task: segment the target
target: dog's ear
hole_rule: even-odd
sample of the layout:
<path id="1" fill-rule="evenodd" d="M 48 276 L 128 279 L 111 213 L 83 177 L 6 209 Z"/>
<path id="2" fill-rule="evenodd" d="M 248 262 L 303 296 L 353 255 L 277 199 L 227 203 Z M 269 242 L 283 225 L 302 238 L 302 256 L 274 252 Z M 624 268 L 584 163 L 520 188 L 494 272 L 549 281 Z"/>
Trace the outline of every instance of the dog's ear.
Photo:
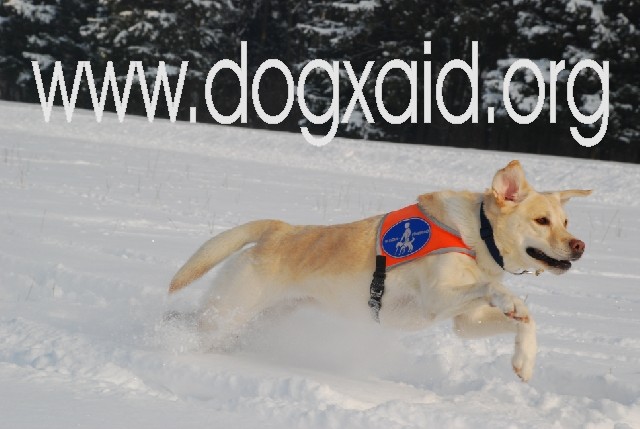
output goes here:
<path id="1" fill-rule="evenodd" d="M 492 192 L 499 207 L 506 207 L 516 205 L 525 199 L 530 190 L 530 187 L 526 180 L 524 172 L 519 161 L 513 160 L 504 168 L 498 171 L 494 177 L 492 184 Z"/>
<path id="2" fill-rule="evenodd" d="M 549 192 L 545 192 L 548 194 L 554 195 L 560 200 L 561 204 L 565 204 L 570 198 L 577 197 L 584 197 L 589 196 L 592 192 L 592 190 L 585 190 L 571 189 L 573 190 L 568 190 Z"/>

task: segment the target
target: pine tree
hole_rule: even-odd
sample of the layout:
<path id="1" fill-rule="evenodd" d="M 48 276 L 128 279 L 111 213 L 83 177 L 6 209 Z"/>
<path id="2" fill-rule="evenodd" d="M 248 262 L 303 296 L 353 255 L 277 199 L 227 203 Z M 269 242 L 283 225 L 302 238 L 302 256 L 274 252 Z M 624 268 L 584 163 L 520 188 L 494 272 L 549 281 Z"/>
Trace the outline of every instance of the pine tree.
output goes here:
<path id="1" fill-rule="evenodd" d="M 601 11 L 597 10 L 599 21 L 596 30 L 592 36 L 592 43 L 599 58 L 610 61 L 610 118 L 607 133 L 616 144 L 626 160 L 640 161 L 640 123 L 638 119 L 640 115 L 640 84 L 638 80 L 638 72 L 640 65 L 640 3 L 630 0 L 619 1 L 607 0 L 602 5 Z"/>
<path id="2" fill-rule="evenodd" d="M 29 101 L 38 101 L 31 61 L 38 61 L 44 79 L 50 79 L 55 61 L 61 61 L 64 65 L 68 65 L 65 75 L 66 79 L 71 79 L 75 71 L 75 62 L 90 58 L 91 52 L 90 48 L 81 35 L 79 29 L 89 15 L 93 13 L 97 1 L 67 0 L 9 0 L 0 5 L 0 76 L 0 97 L 16 100 Z"/>
<path id="3" fill-rule="evenodd" d="M 239 12 L 234 1 L 215 1 L 181 0 L 173 1 L 157 0 L 153 1 L 139 0 L 135 1 L 107 0 L 84 28 L 82 33 L 91 39 L 99 55 L 98 67 L 104 70 L 108 61 L 112 61 L 120 81 L 125 79 L 130 61 L 141 61 L 145 67 L 147 84 L 150 92 L 155 82 L 157 68 L 160 61 L 164 62 L 174 92 L 182 61 L 188 61 L 179 117 L 187 119 L 189 107 L 195 106 L 204 114 L 206 108 L 202 95 L 207 74 L 215 62 L 225 58 L 239 57 L 240 50 L 236 30 Z M 135 86 L 130 101 L 130 111 L 144 113 L 141 95 Z M 238 85 L 230 85 L 230 81 L 218 76 L 215 80 L 214 90 Z M 236 110 L 225 105 L 223 97 L 215 97 L 218 111 Z M 166 105 L 159 103 L 159 116 L 166 114 Z M 102 73 L 95 73 L 98 84 Z"/>
<path id="4" fill-rule="evenodd" d="M 572 2 L 565 0 L 522 0 L 515 5 L 514 26 L 517 35 L 506 47 L 503 58 L 499 59 L 484 72 L 485 82 L 483 98 L 485 109 L 490 106 L 495 107 L 496 123 L 493 127 L 502 143 L 496 148 L 568 155 L 588 153 L 570 137 L 569 128 L 577 125 L 582 135 L 594 135 L 598 125 L 584 126 L 573 117 L 569 109 L 566 95 L 569 72 L 581 59 L 597 59 L 591 41 L 597 24 L 594 4 L 589 2 Z M 542 72 L 545 88 L 545 98 L 542 110 L 535 122 L 527 126 L 514 124 L 508 116 L 502 100 L 502 90 L 507 69 L 519 58 L 531 59 Z M 538 90 L 537 81 L 531 71 L 522 69 L 513 76 L 509 87 L 512 108 L 520 115 L 530 115 L 538 101 Z M 597 75 L 593 73 L 581 73 L 573 88 L 577 107 L 586 114 L 600 86 Z M 565 70 L 559 73 L 556 85 L 556 124 L 550 124 L 550 62 L 565 60 Z"/>
<path id="5" fill-rule="evenodd" d="M 284 62 L 294 74 L 293 66 L 304 54 L 300 49 L 294 30 L 306 8 L 306 0 L 244 0 L 240 5 L 240 15 L 237 25 L 239 39 L 247 42 L 248 56 L 248 76 L 250 83 L 258 67 L 268 59 L 277 59 Z M 267 70 L 261 80 L 259 93 L 261 106 L 267 114 L 274 115 L 279 114 L 285 106 L 288 93 L 285 78 L 279 70 Z M 297 108 L 297 103 L 294 103 L 292 110 L 288 116 L 280 125 L 266 125 L 250 107 L 248 111 L 248 122 L 251 127 L 279 129 L 284 130 L 299 130 L 298 123 L 301 116 Z M 252 103 L 252 99 L 248 99 L 249 107 Z M 251 98 L 250 89 L 247 97 Z"/>
<path id="6" fill-rule="evenodd" d="M 293 39 L 297 41 L 295 49 L 301 54 L 293 64 L 293 68 L 298 74 L 311 59 L 321 59 L 329 62 L 340 61 L 339 103 L 341 119 L 343 116 L 353 93 L 347 72 L 341 61 L 350 61 L 355 75 L 359 79 L 368 60 L 375 60 L 380 48 L 371 41 L 371 26 L 378 3 L 374 1 L 357 0 L 338 2 L 330 2 L 319 0 L 307 0 L 298 16 L 299 20 L 293 29 Z M 319 115 L 328 109 L 332 102 L 333 90 L 331 80 L 325 72 L 310 74 L 305 86 L 306 101 L 311 111 Z M 366 120 L 362 107 L 358 102 L 351 114 L 349 123 L 340 126 L 338 133 L 343 136 L 371 138 L 380 138 L 384 135 L 377 124 L 369 124 Z M 369 95 L 373 93 L 372 82 L 376 74 L 371 73 L 365 87 L 365 93 L 370 110 L 375 111 L 375 103 Z M 300 123 L 319 133 L 325 133 L 328 126 L 315 126 L 302 117 Z"/>
<path id="7" fill-rule="evenodd" d="M 107 61 L 113 61 L 120 85 L 124 84 L 130 61 L 142 61 L 147 71 L 147 85 L 154 85 L 158 61 L 165 61 L 174 92 L 181 61 L 189 61 L 179 118 L 187 119 L 190 105 L 199 108 L 198 122 L 209 118 L 203 95 L 206 76 L 215 62 L 227 58 L 240 62 L 240 40 L 248 41 L 248 82 L 262 62 L 272 57 L 284 61 L 296 79 L 309 60 L 349 61 L 358 79 L 369 61 L 375 62 L 362 91 L 375 123 L 367 123 L 361 104 L 357 104 L 348 124 L 340 124 L 338 135 L 373 139 L 511 150 L 640 161 L 640 127 L 636 118 L 640 115 L 640 86 L 637 82 L 640 10 L 637 0 L 578 1 L 574 0 L 337 0 L 0 0 L 0 98 L 38 102 L 31 61 L 38 60 L 46 86 L 50 80 L 54 61 L 63 62 L 68 87 L 74 77 L 76 61 L 91 60 L 96 85 L 100 90 Z M 569 110 L 566 98 L 568 71 L 585 58 L 610 64 L 610 118 L 605 140 L 593 149 L 584 149 L 571 138 L 568 128 L 577 125 L 584 136 L 593 135 L 601 124 L 579 125 Z M 471 41 L 478 41 L 481 100 L 479 124 L 450 125 L 439 113 L 434 98 L 437 75 L 447 61 L 458 58 L 471 63 Z M 392 125 L 383 120 L 375 103 L 375 83 L 382 66 L 391 59 L 418 62 L 418 122 Z M 508 67 L 518 58 L 532 59 L 543 72 L 547 93 L 542 112 L 535 122 L 525 127 L 508 118 L 502 100 L 503 80 Z M 466 74 L 453 70 L 444 81 L 443 99 L 448 111 L 458 115 L 467 109 L 472 91 Z M 269 70 L 263 77 L 260 89 L 261 105 L 269 115 L 281 112 L 288 92 L 285 81 L 278 70 Z M 411 94 L 407 77 L 397 69 L 386 76 L 383 87 L 385 108 L 394 115 L 405 111 Z M 517 72 L 511 82 L 511 104 L 521 116 L 530 113 L 537 100 L 537 84 L 531 73 Z M 217 110 L 224 114 L 235 111 L 240 93 L 236 75 L 223 70 L 215 78 L 212 93 Z M 573 90 L 578 107 L 585 115 L 595 110 L 601 98 L 601 82 L 596 74 L 588 71 L 580 73 Z M 332 102 L 332 85 L 326 73 L 312 73 L 305 84 L 306 102 L 317 115 L 325 111 Z M 565 60 L 565 69 L 557 78 L 557 124 L 549 126 L 549 61 Z M 311 126 L 299 112 L 296 104 L 286 120 L 275 128 L 298 131 L 300 125 L 309 126 L 311 130 L 323 134 L 329 126 Z M 340 116 L 341 120 L 354 92 L 343 63 L 340 67 Z M 134 84 L 127 113 L 146 114 L 138 86 Z M 431 85 L 431 124 L 423 123 L 423 85 Z M 91 107 L 86 84 L 82 84 L 78 107 Z M 265 127 L 248 103 L 249 126 Z M 423 61 L 431 62 L 431 82 L 423 82 Z M 494 107 L 495 124 L 486 123 L 487 108 Z M 431 54 L 423 54 L 423 41 L 431 40 Z M 157 116 L 166 116 L 166 105 L 160 101 Z M 107 110 L 113 110 L 112 97 L 108 97 Z"/>

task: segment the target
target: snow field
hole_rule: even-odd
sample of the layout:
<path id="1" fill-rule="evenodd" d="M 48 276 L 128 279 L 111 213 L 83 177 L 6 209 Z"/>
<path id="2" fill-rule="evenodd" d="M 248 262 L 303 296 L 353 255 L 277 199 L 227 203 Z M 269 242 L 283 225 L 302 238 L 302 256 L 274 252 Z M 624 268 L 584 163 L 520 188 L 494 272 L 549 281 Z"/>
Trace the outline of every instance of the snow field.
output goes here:
<path id="1" fill-rule="evenodd" d="M 73 123 L 65 123 L 63 109 L 55 109 L 50 123 L 45 124 L 39 106 L 0 102 L 0 428 L 126 427 L 353 428 L 473 427 L 584 428 L 640 428 L 640 256 L 636 255 L 640 231 L 640 167 L 633 165 L 517 154 L 343 140 L 338 139 L 322 149 L 309 146 L 300 135 L 214 126 L 172 123 L 129 117 L 120 125 L 112 114 L 96 125 L 92 112 L 75 111 Z M 515 158 L 521 159 L 530 182 L 538 189 L 594 188 L 593 196 L 569 203 L 570 230 L 587 243 L 586 256 L 565 276 L 507 277 L 508 287 L 524 298 L 537 321 L 539 353 L 533 380 L 522 384 L 509 368 L 514 339 L 509 336 L 465 341 L 456 338 L 447 322 L 421 332 L 397 332 L 344 320 L 308 308 L 254 327 L 239 350 L 224 355 L 200 349 L 196 333 L 188 323 L 162 321 L 168 310 L 193 311 L 215 275 L 209 275 L 172 298 L 166 296 L 169 280 L 186 258 L 207 238 L 237 224 L 260 218 L 277 218 L 293 223 L 340 223 L 409 205 L 418 194 L 445 188 L 481 190 L 488 186 L 495 170 Z"/>

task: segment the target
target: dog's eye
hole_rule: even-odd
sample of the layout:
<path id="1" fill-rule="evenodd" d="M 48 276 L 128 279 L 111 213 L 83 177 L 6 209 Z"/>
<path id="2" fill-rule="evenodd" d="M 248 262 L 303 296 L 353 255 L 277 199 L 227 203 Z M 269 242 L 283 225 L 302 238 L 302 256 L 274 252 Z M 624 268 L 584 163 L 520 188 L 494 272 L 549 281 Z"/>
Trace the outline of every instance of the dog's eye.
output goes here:
<path id="1" fill-rule="evenodd" d="M 540 217 L 535 219 L 535 222 L 543 226 L 547 226 L 551 223 L 550 222 L 549 218 L 545 217 Z"/>

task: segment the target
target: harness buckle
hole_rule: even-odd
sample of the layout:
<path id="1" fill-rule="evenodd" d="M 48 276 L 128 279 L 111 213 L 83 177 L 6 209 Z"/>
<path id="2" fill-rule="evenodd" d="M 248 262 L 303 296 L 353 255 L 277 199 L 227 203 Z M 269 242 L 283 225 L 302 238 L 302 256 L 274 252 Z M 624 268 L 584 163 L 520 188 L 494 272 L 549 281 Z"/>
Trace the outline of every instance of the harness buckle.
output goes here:
<path id="1" fill-rule="evenodd" d="M 384 293 L 385 286 L 384 285 L 384 281 L 386 277 L 386 257 L 383 255 L 376 255 L 376 267 L 370 287 L 370 297 L 368 304 L 371 310 L 373 319 L 379 323 L 379 312 L 381 308 L 381 299 Z"/>

